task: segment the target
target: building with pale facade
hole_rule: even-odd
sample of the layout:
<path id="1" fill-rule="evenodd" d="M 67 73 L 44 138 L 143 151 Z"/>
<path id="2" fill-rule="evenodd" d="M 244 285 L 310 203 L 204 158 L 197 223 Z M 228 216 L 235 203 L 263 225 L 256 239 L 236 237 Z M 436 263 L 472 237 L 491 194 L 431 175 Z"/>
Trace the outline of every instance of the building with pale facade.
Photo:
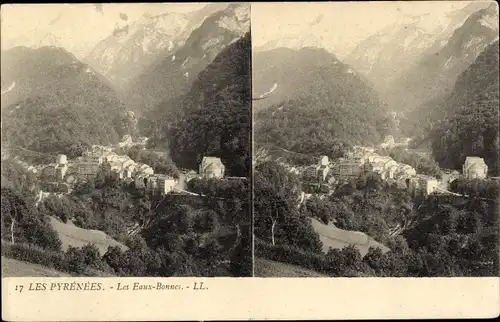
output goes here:
<path id="1" fill-rule="evenodd" d="M 360 174 L 364 172 L 364 167 L 357 162 L 349 159 L 340 158 L 333 162 L 330 167 L 331 175 L 338 180 L 343 179 L 357 178 Z"/>
<path id="2" fill-rule="evenodd" d="M 203 157 L 202 161 L 199 167 L 199 174 L 204 178 L 219 178 L 219 179 L 224 177 L 225 167 L 221 161 L 221 159 L 217 157 Z"/>
<path id="3" fill-rule="evenodd" d="M 329 160 L 327 156 L 321 156 L 319 159 L 318 164 L 320 167 L 323 166 L 328 166 L 329 164 Z"/>
<path id="4" fill-rule="evenodd" d="M 156 175 L 157 179 L 157 189 L 159 193 L 163 194 L 167 194 L 172 191 L 173 191 L 175 187 L 178 183 L 178 180 L 177 180 L 172 177 L 167 175 L 158 174 Z"/>
<path id="5" fill-rule="evenodd" d="M 465 178 L 470 179 L 484 179 L 487 177 L 488 167 L 485 162 L 483 158 L 477 157 L 466 157 L 465 161 L 462 168 L 462 173 Z"/>
<path id="6" fill-rule="evenodd" d="M 439 188 L 439 183 L 437 179 L 433 177 L 420 174 L 416 176 L 409 179 L 409 190 L 410 194 L 417 195 L 422 195 L 427 196 L 435 192 Z"/>

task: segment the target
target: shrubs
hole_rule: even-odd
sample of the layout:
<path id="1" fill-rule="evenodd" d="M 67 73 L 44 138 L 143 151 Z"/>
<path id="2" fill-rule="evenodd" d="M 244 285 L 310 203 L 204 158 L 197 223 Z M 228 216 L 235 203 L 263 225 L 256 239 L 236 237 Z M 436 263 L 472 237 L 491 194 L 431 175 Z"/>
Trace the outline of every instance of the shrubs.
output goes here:
<path id="1" fill-rule="evenodd" d="M 258 240 L 255 241 L 255 252 L 256 256 L 267 259 L 290 264 L 296 265 L 322 273 L 330 274 L 330 272 L 326 258 L 320 254 L 315 254 L 307 253 L 296 248 L 285 245 L 271 245 Z"/>
<path id="2" fill-rule="evenodd" d="M 1 254 L 4 256 L 22 261 L 43 265 L 44 266 L 62 271 L 68 271 L 68 265 L 64 253 L 48 250 L 32 244 L 22 243 L 17 243 L 13 244 L 2 240 Z"/>
<path id="3" fill-rule="evenodd" d="M 74 275 L 87 276 L 101 276 L 112 275 L 113 271 L 107 264 L 102 261 L 96 246 L 90 244 L 80 248 L 71 247 L 65 252 L 60 252 L 48 250 L 32 244 L 22 243 L 10 243 L 2 240 L 1 255 L 18 260 L 40 265 L 51 268 Z"/>
<path id="4" fill-rule="evenodd" d="M 362 262 L 360 252 L 353 246 L 349 246 L 345 247 L 341 250 L 335 249 L 331 249 L 326 255 L 322 254 L 316 254 L 305 252 L 299 249 L 285 245 L 272 245 L 256 239 L 255 248 L 255 253 L 258 257 L 299 266 L 305 268 L 334 277 L 341 276 L 356 276 L 370 271 L 368 267 Z"/>

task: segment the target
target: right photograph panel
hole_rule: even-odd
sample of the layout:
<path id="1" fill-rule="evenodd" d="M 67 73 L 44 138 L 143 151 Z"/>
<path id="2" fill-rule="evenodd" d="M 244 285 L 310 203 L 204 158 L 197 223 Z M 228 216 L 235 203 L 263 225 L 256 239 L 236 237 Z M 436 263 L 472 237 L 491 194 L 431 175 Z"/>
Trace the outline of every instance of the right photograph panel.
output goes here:
<path id="1" fill-rule="evenodd" d="M 388 277 L 499 276 L 499 209 L 498 114 L 499 108 L 498 3 L 486 1 L 429 2 L 252 3 L 253 134 L 254 272 L 255 277 Z"/>

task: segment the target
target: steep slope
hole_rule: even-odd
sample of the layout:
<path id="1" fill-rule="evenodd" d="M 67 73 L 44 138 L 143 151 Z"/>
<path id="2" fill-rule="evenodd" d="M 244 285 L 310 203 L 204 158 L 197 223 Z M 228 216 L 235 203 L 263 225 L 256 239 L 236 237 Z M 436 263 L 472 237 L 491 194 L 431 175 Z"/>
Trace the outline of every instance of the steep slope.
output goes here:
<path id="1" fill-rule="evenodd" d="M 182 47 L 176 51 L 158 59 L 129 84 L 126 100 L 130 107 L 139 112 L 147 111 L 154 107 L 161 102 L 178 96 L 187 92 L 198 74 L 213 61 L 216 56 L 226 47 L 249 31 L 250 17 L 250 9 L 248 4 L 231 4 L 225 9 L 208 16 L 201 25 L 192 32 Z"/>
<path id="2" fill-rule="evenodd" d="M 377 242 L 373 238 L 362 232 L 345 230 L 337 228 L 332 226 L 326 225 L 315 218 L 311 218 L 312 225 L 314 229 L 318 234 L 323 245 L 322 249 L 325 254 L 331 248 L 340 250 L 345 247 L 351 245 L 355 246 L 363 257 L 367 254 L 370 247 L 375 248 L 380 248 L 384 254 L 389 251 L 389 248 Z"/>
<path id="3" fill-rule="evenodd" d="M 403 112 L 411 110 L 436 98 L 449 95 L 458 76 L 470 66 L 482 51 L 498 37 L 498 8 L 496 4 L 491 4 L 488 8 L 479 10 L 470 16 L 460 28 L 456 29 L 444 47 L 437 52 L 423 57 L 418 63 L 394 83 L 393 87 L 388 91 L 386 99 L 389 105 L 394 109 Z"/>
<path id="4" fill-rule="evenodd" d="M 251 90 L 251 45 L 250 32 L 243 37 L 226 47 L 205 70 L 200 73 L 187 93 L 175 101 L 171 101 L 165 106 L 160 105 L 164 117 L 159 125 L 168 142 L 173 160 L 180 166 L 186 168 L 196 168 L 203 156 L 211 155 L 220 157 L 225 165 L 227 174 L 235 176 L 249 176 L 251 164 L 250 156 Z"/>
<path id="5" fill-rule="evenodd" d="M 225 8 L 228 4 L 211 4 L 199 10 L 187 14 L 174 12 L 157 15 L 144 14 L 139 20 L 116 29 L 107 37 L 97 44 L 86 58 L 85 61 L 99 72 L 109 78 L 117 88 L 123 89 L 131 79 L 137 76 L 159 57 L 167 55 L 181 47 L 194 29 L 198 27 L 207 16 Z"/>
<path id="6" fill-rule="evenodd" d="M 433 114 L 440 122 L 434 126 L 434 130 L 431 134 L 433 154 L 442 167 L 460 169 L 466 156 L 479 156 L 485 158 L 491 175 L 498 175 L 499 171 L 498 155 L 499 131 L 498 123 L 499 115 L 499 44 L 497 40 L 485 49 L 465 72 L 460 75 L 449 98 L 444 102 L 439 112 Z"/>
<path id="7" fill-rule="evenodd" d="M 98 248 L 101 255 L 104 255 L 110 246 L 114 246 L 118 247 L 124 251 L 129 248 L 118 242 L 102 231 L 96 230 L 85 229 L 75 226 L 72 222 L 64 223 L 54 217 L 50 217 L 50 223 L 53 228 L 57 232 L 62 243 L 62 250 L 65 251 L 70 247 L 82 247 L 88 244 L 93 244 Z"/>
<path id="8" fill-rule="evenodd" d="M 255 115 L 254 138 L 259 143 L 271 143 L 283 148 L 302 153 L 321 153 L 321 147 L 332 146 L 334 142 L 345 141 L 354 144 L 373 144 L 390 131 L 390 117 L 374 90 L 365 83 L 355 70 L 340 61 L 333 55 L 322 49 L 307 48 L 297 51 L 284 48 L 280 48 L 271 51 L 255 53 L 253 60 L 253 84 L 254 98 L 272 88 L 276 89 L 265 99 L 254 101 L 253 110 Z"/>
<path id="9" fill-rule="evenodd" d="M 102 77 L 62 48 L 44 47 L 37 49 L 29 49 L 25 47 L 16 47 L 2 53 L 1 63 L 2 67 L 1 85 L 2 89 L 2 136 L 8 139 L 10 143 L 35 151 L 69 153 L 73 144 L 104 144 L 116 142 L 128 130 L 122 120 L 122 115 L 125 111 L 124 106 Z"/>
<path id="10" fill-rule="evenodd" d="M 410 17 L 372 35 L 360 43 L 346 59 L 347 63 L 351 64 L 354 68 L 368 77 L 375 85 L 377 90 L 382 93 L 386 91 L 398 77 L 404 74 L 425 54 L 433 54 L 441 49 L 455 30 L 462 25 L 469 15 L 488 6 L 485 2 L 471 3 L 463 8 L 451 12 L 438 18 L 430 15 L 424 16 Z"/>

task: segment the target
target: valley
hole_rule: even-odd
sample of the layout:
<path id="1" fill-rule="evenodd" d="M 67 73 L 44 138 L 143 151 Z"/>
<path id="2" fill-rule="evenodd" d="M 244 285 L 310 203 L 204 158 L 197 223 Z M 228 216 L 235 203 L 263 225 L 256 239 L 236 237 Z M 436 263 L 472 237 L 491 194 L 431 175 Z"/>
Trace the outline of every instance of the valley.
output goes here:
<path id="1" fill-rule="evenodd" d="M 92 4 L 49 6 L 39 15 L 27 7 L 6 6 L 7 18 L 2 17 L 1 96 L 1 216 L 3 273 L 9 276 L 235 277 L 351 277 L 464 277 L 497 276 L 500 269 L 498 257 L 499 131 L 499 47 L 498 4 L 488 1 L 435 2 L 433 11 L 417 3 L 325 3 L 288 5 L 296 8 L 288 14 L 279 3 L 137 4 Z"/>
<path id="2" fill-rule="evenodd" d="M 433 14 L 411 3 L 403 5 L 382 24 L 371 23 L 378 29 L 354 45 L 347 35 L 345 40 L 325 22 L 344 19 L 324 10 L 306 30 L 313 12 L 289 30 L 277 30 L 267 38 L 263 33 L 255 35 L 261 45 L 256 45 L 253 59 L 254 167 L 254 218 L 257 258 L 296 266 L 330 276 L 495 276 L 498 270 L 496 233 L 499 180 L 498 145 L 498 4 L 485 2 L 465 2 L 459 6 L 444 5 Z M 345 22 L 346 35 L 367 28 L 371 24 L 351 16 L 353 22 Z M 329 31 L 338 37 L 327 39 L 320 37 Z M 257 12 L 256 22 L 271 13 Z M 287 19 L 278 11 L 273 11 L 280 21 Z M 271 11 L 278 7 L 266 6 Z M 260 262 L 266 268 L 270 263 Z"/>
<path id="3" fill-rule="evenodd" d="M 151 13 L 145 5 L 134 5 L 114 16 L 112 5 L 81 7 L 83 13 L 102 15 L 119 22 L 100 39 L 80 37 L 95 44 L 84 52 L 68 45 L 68 39 L 49 24 L 44 27 L 54 42 L 31 40 L 2 47 L 2 257 L 8 258 L 7 274 L 51 274 L 51 270 L 78 276 L 248 276 L 251 272 L 250 141 L 251 88 L 249 82 L 251 49 L 248 4 L 213 4 L 186 7 L 176 4 L 168 12 Z M 72 14 L 55 5 L 53 25 L 67 24 Z M 47 272 L 37 269 L 41 264 Z"/>

